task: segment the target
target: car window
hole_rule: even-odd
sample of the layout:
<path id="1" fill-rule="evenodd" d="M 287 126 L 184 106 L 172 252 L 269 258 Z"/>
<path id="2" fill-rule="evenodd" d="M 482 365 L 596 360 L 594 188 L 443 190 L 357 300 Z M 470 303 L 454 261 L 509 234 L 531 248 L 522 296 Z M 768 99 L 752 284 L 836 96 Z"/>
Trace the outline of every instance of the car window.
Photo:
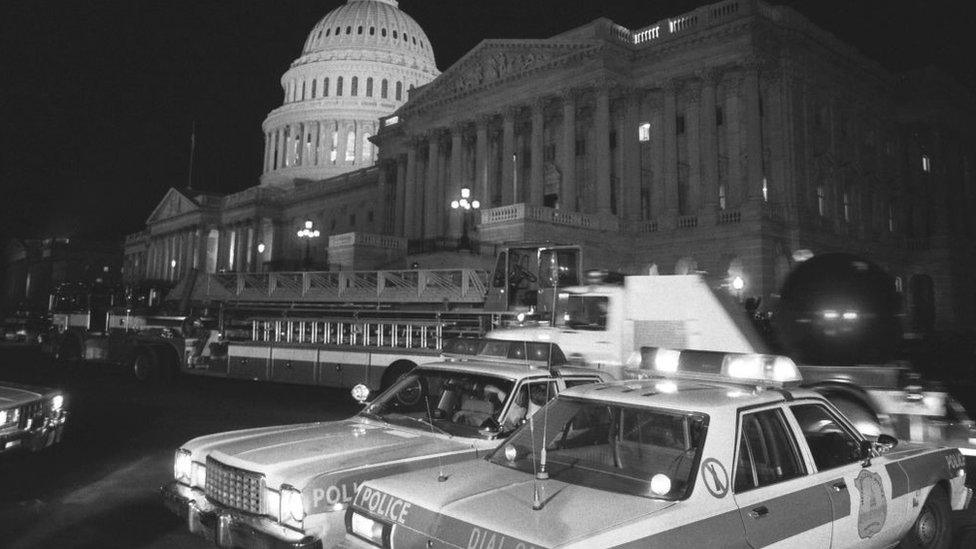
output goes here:
<path id="1" fill-rule="evenodd" d="M 518 388 L 507 413 L 501 424 L 503 431 L 510 431 L 518 426 L 530 417 L 550 400 L 555 397 L 558 392 L 558 387 L 554 381 L 538 380 L 524 383 Z"/>
<path id="2" fill-rule="evenodd" d="M 578 386 L 593 383 L 603 382 L 599 377 L 588 377 L 586 378 L 575 378 L 565 379 L 564 382 L 567 389 Z"/>
<path id="3" fill-rule="evenodd" d="M 773 484 L 801 476 L 805 473 L 796 445 L 792 438 L 781 410 L 774 409 L 744 414 L 740 426 L 734 485 L 736 493 Z"/>
<path id="4" fill-rule="evenodd" d="M 825 406 L 817 404 L 803 404 L 790 407 L 798 423 L 809 447 L 818 470 L 825 470 L 861 461 L 860 442 Z"/>

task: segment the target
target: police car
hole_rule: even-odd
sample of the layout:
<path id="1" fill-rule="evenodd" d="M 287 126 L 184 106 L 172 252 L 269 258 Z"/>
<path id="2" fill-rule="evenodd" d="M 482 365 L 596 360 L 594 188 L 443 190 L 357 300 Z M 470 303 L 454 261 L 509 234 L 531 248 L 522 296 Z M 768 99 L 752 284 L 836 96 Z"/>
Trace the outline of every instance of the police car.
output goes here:
<path id="1" fill-rule="evenodd" d="M 964 460 L 958 450 L 903 444 L 884 434 L 876 440 L 865 439 L 829 402 L 816 393 L 792 387 L 801 380 L 796 366 L 786 357 L 643 348 L 640 379 L 579 387 L 563 392 L 484 460 L 401 474 L 363 483 L 347 511 L 347 547 L 459 547 L 477 549 L 561 547 L 890 547 L 900 542 L 909 547 L 945 547 L 949 543 L 950 510 L 965 509 L 972 495 L 965 485 Z"/>
<path id="2" fill-rule="evenodd" d="M 328 547 L 344 538 L 344 510 L 362 481 L 390 474 L 434 466 L 443 466 L 485 455 L 559 391 L 578 385 L 608 380 L 604 374 L 592 370 L 569 367 L 559 346 L 547 343 L 466 339 L 454 341 L 445 350 L 445 360 L 416 368 L 364 407 L 360 414 L 344 421 L 271 427 L 216 434 L 188 441 L 175 453 L 174 480 L 161 489 L 166 506 L 186 520 L 189 530 L 226 547 Z M 366 386 L 356 386 L 352 392 L 363 402 L 369 397 Z"/>

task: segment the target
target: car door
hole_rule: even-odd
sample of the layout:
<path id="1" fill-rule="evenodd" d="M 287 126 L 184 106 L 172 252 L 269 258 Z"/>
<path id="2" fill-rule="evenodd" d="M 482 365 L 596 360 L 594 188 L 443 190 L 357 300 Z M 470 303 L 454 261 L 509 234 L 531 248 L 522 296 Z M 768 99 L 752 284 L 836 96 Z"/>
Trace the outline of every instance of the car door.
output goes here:
<path id="1" fill-rule="evenodd" d="M 736 464 L 733 473 L 733 494 L 748 541 L 752 547 L 828 547 L 830 542 L 832 513 L 827 491 L 819 484 L 811 482 L 798 444 L 781 407 L 740 412 L 737 429 Z"/>
<path id="2" fill-rule="evenodd" d="M 802 435 L 810 466 L 814 469 L 813 478 L 828 488 L 832 505 L 833 524 L 831 548 L 873 546 L 886 546 L 896 542 L 904 528 L 904 519 L 907 513 L 906 502 L 912 498 L 908 495 L 893 501 L 891 480 L 885 465 L 891 460 L 883 457 L 876 457 L 866 462 L 861 456 L 861 438 L 837 413 L 823 402 L 797 402 L 789 406 L 796 427 Z"/>

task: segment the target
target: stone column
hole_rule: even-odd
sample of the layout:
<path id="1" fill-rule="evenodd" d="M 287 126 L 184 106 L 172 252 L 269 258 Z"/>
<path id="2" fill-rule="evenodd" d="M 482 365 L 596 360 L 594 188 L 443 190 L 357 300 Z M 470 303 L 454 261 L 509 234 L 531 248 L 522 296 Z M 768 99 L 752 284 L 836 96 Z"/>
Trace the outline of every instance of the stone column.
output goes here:
<path id="1" fill-rule="evenodd" d="M 490 200 L 488 193 L 488 125 L 490 121 L 490 116 L 482 115 L 476 119 L 475 168 L 475 181 L 472 189 L 472 193 L 476 199 L 480 200 L 482 204 L 488 204 Z"/>
<path id="2" fill-rule="evenodd" d="M 536 98 L 531 105 L 532 112 L 531 119 L 531 136 L 530 140 L 531 154 L 530 178 L 526 184 L 530 185 L 529 194 L 529 204 L 540 207 L 544 201 L 544 116 L 545 98 Z"/>
<path id="3" fill-rule="evenodd" d="M 725 129 L 727 137 L 727 161 L 728 171 L 726 181 L 728 186 L 727 193 L 727 202 L 731 207 L 739 208 L 744 200 L 745 192 L 743 188 L 743 177 L 741 171 L 742 132 L 741 99 L 739 92 L 741 88 L 741 77 L 728 84 L 728 93 L 725 104 Z"/>
<path id="4" fill-rule="evenodd" d="M 337 122 L 337 128 L 338 132 L 337 137 L 337 164 L 341 165 L 345 163 L 348 135 L 348 129 L 347 121 L 341 120 Z"/>
<path id="5" fill-rule="evenodd" d="M 672 217 L 678 215 L 678 184 L 677 161 L 676 106 L 676 83 L 672 81 L 665 84 L 664 89 L 664 97 L 663 125 L 662 129 L 664 148 L 663 154 L 664 170 L 664 193 L 662 206 L 667 214 Z"/>
<path id="6" fill-rule="evenodd" d="M 753 61 L 746 64 L 743 85 L 743 93 L 745 104 L 746 132 L 747 173 L 746 180 L 747 190 L 746 194 L 749 199 L 761 198 L 762 187 L 764 174 L 763 165 L 763 156 L 762 121 L 760 109 L 759 62 Z"/>
<path id="7" fill-rule="evenodd" d="M 611 162 L 610 139 L 610 111 L 609 88 L 608 84 L 600 84 L 596 89 L 594 123 L 595 127 L 596 201 L 597 213 L 611 215 Z"/>
<path id="8" fill-rule="evenodd" d="M 448 185 L 448 201 L 458 200 L 460 196 L 460 190 L 462 185 L 463 169 L 463 133 L 465 125 L 462 123 L 455 123 L 451 129 L 450 181 Z M 448 212 L 449 216 L 449 232 L 448 236 L 452 238 L 459 238 L 461 234 L 461 212 L 458 210 L 452 210 Z"/>
<path id="9" fill-rule="evenodd" d="M 576 134 L 575 127 L 577 90 L 569 89 L 561 92 L 562 106 L 562 165 L 562 182 L 559 201 L 563 208 L 572 211 L 578 211 L 577 190 L 575 178 L 576 149 Z"/>
<path id="10" fill-rule="evenodd" d="M 394 226 L 393 231 L 395 235 L 407 237 L 405 221 L 406 185 L 407 176 L 406 161 L 402 156 L 398 154 L 395 160 L 396 178 L 396 197 L 394 207 Z"/>
<path id="11" fill-rule="evenodd" d="M 437 202 L 441 202 L 440 181 L 440 130 L 435 129 L 428 131 L 428 143 L 427 178 L 424 195 L 426 204 L 425 210 L 424 233 L 424 238 L 432 238 L 437 236 L 438 214 L 443 205 Z"/>
<path id="12" fill-rule="evenodd" d="M 515 153 L 514 148 L 515 137 L 514 132 L 515 119 L 518 112 L 518 107 L 511 106 L 504 109 L 503 113 L 502 128 L 501 179 L 501 205 L 511 204 L 515 202 L 515 191 L 514 187 L 515 175 L 515 166 L 511 159 Z"/>
<path id="13" fill-rule="evenodd" d="M 641 209 L 641 185 L 640 144 L 638 132 L 640 121 L 640 104 L 644 94 L 643 90 L 636 90 L 627 94 L 625 98 L 622 127 L 617 137 L 617 146 L 621 148 L 622 156 L 621 191 L 619 196 L 620 206 L 617 214 L 625 219 L 632 220 L 640 219 Z"/>
<path id="14" fill-rule="evenodd" d="M 381 202 L 385 205 L 381 222 L 378 224 L 380 233 L 387 234 L 392 234 L 392 223 L 393 209 L 395 202 L 395 186 L 392 190 L 388 184 L 388 175 L 389 169 L 387 161 L 380 161 L 376 163 L 377 170 L 378 190 Z"/>
<path id="15" fill-rule="evenodd" d="M 284 167 L 285 157 L 285 133 L 283 127 L 279 127 L 276 131 L 276 159 L 277 169 Z"/>
<path id="16" fill-rule="evenodd" d="M 716 91 L 719 75 L 716 70 L 706 70 L 699 73 L 702 79 L 701 102 L 701 133 L 700 138 L 701 148 L 703 205 L 709 212 L 716 208 L 718 200 L 718 142 L 716 112 Z"/>
<path id="17" fill-rule="evenodd" d="M 409 141 L 407 156 L 406 173 L 406 183 L 404 201 L 404 236 L 408 238 L 416 238 L 419 234 L 419 219 L 416 212 L 417 208 L 418 189 L 417 180 L 417 151 L 419 144 L 417 138 L 411 137 Z"/>
<path id="18" fill-rule="evenodd" d="M 701 165 L 700 142 L 701 131 L 700 124 L 708 121 L 700 116 L 700 100 L 701 90 L 698 82 L 690 82 L 686 95 L 686 105 L 685 109 L 688 162 L 689 167 L 686 211 L 682 214 L 696 214 L 701 205 Z"/>

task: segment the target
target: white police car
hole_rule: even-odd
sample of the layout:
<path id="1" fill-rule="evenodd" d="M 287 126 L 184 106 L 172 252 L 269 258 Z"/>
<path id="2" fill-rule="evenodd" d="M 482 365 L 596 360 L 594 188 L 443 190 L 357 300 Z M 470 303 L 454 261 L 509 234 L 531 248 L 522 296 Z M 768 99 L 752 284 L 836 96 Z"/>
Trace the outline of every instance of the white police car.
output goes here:
<path id="1" fill-rule="evenodd" d="M 571 547 L 890 547 L 900 542 L 909 547 L 944 547 L 948 545 L 950 511 L 966 508 L 972 495 L 965 483 L 964 461 L 958 450 L 902 444 L 883 434 L 877 441 L 866 440 L 822 395 L 790 387 L 801 378 L 789 358 L 644 348 L 642 364 L 648 379 L 576 387 L 561 394 L 485 459 L 392 476 L 363 483 L 347 512 L 347 546 L 499 548 Z"/>
<path id="2" fill-rule="evenodd" d="M 567 387 L 607 380 L 605 375 L 594 370 L 569 367 L 559 347 L 547 343 L 466 339 L 454 341 L 444 362 L 426 364 L 413 370 L 367 405 L 360 414 L 344 421 L 269 427 L 217 434 L 190 440 L 177 451 L 174 466 L 175 480 L 161 489 L 166 506 L 186 520 L 189 530 L 226 547 L 324 547 L 342 540 L 345 534 L 343 511 L 363 480 L 438 465 L 442 466 L 485 455 L 551 397 Z M 364 401 L 369 393 L 364 385 L 352 389 Z"/>

